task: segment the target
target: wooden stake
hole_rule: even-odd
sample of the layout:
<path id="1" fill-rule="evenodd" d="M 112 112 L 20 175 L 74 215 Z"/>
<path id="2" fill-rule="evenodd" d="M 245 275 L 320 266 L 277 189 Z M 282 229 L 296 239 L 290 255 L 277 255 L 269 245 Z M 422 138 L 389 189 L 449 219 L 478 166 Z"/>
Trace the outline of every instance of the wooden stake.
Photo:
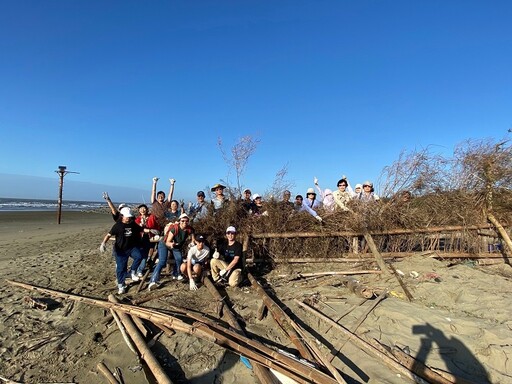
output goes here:
<path id="1" fill-rule="evenodd" d="M 172 382 L 169 378 L 164 370 L 147 345 L 142 335 L 133 321 L 127 313 L 119 313 L 119 317 L 137 348 L 142 358 L 150 369 L 159 384 L 172 384 Z M 114 295 L 109 295 L 109 301 L 118 304 L 120 303 Z"/>

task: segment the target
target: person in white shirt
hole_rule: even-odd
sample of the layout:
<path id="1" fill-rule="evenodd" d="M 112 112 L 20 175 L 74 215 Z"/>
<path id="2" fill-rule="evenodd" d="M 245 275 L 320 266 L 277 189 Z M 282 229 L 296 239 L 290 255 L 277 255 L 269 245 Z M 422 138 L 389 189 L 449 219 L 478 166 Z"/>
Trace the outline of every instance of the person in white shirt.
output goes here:
<path id="1" fill-rule="evenodd" d="M 207 263 L 210 252 L 210 248 L 205 245 L 205 239 L 203 235 L 199 235 L 195 237 L 195 245 L 190 248 L 188 252 L 187 257 L 186 263 L 183 263 L 180 268 L 182 275 L 188 276 L 189 280 L 190 290 L 197 290 L 198 288 L 196 280 L 200 280 L 201 279 L 205 264 Z"/>

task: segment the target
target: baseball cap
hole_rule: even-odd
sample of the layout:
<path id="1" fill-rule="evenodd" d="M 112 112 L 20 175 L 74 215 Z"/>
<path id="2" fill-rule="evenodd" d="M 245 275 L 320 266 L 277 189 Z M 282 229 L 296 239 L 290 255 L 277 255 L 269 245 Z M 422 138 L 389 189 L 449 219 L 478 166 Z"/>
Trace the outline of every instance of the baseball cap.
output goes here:
<path id="1" fill-rule="evenodd" d="M 124 217 L 133 217 L 132 212 L 131 214 L 131 209 L 128 207 L 124 207 L 120 210 L 120 214 Z"/>
<path id="2" fill-rule="evenodd" d="M 198 198 L 200 196 L 205 197 L 205 193 L 202 191 L 198 191 L 197 194 Z"/>
<path id="3" fill-rule="evenodd" d="M 203 235 L 199 235 L 195 237 L 195 240 L 199 242 L 205 242 L 206 239 L 205 238 Z"/>
<path id="4" fill-rule="evenodd" d="M 180 220 L 186 218 L 188 219 L 189 217 L 186 213 L 182 213 L 179 217 Z"/>
<path id="5" fill-rule="evenodd" d="M 257 198 L 261 198 L 261 195 L 260 195 L 256 193 L 252 195 L 252 200 L 256 200 Z"/>
<path id="6" fill-rule="evenodd" d="M 226 229 L 226 233 L 231 232 L 236 233 L 236 228 L 234 226 L 230 226 Z"/>
<path id="7" fill-rule="evenodd" d="M 118 208 L 119 211 L 125 207 L 128 207 L 127 204 L 123 203 L 119 205 Z"/>

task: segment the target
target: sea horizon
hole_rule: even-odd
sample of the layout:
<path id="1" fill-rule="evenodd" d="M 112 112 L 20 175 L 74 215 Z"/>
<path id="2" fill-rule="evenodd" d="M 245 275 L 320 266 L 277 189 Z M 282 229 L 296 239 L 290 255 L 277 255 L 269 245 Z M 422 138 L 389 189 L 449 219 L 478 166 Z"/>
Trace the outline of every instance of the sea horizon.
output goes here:
<path id="1" fill-rule="evenodd" d="M 0 197 L 0 212 L 27 211 L 57 211 L 58 207 L 58 199 L 36 199 L 9 197 Z M 109 208 L 107 204 L 104 200 L 100 201 L 67 200 L 63 200 L 61 207 L 62 211 L 89 211 Z M 126 204 L 132 205 L 130 202 Z"/>

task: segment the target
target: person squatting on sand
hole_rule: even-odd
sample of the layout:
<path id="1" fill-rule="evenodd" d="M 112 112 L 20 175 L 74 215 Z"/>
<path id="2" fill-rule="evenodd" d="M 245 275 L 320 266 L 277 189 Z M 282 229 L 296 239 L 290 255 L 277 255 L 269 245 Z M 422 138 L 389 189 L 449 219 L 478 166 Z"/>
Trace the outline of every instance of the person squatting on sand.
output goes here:
<path id="1" fill-rule="evenodd" d="M 195 237 L 195 245 L 190 248 L 188 252 L 187 257 L 186 263 L 181 264 L 180 270 L 183 275 L 188 276 L 189 282 L 190 290 L 198 290 L 197 282 L 201 280 L 203 271 L 206 269 L 210 252 L 210 248 L 205 245 L 205 239 L 203 235 L 199 235 Z"/>
<path id="2" fill-rule="evenodd" d="M 113 236 L 115 236 L 115 241 L 113 251 L 116 263 L 116 273 L 118 289 L 118 293 L 122 294 L 126 292 L 125 280 L 127 276 L 127 272 L 128 258 L 132 256 L 133 262 L 130 268 L 131 277 L 134 282 L 140 280 L 136 275 L 136 271 L 139 266 L 142 259 L 142 255 L 140 251 L 141 237 L 141 232 L 149 233 L 150 229 L 141 227 L 133 221 L 133 216 L 129 207 L 125 207 L 120 210 L 121 220 L 116 222 L 110 230 L 105 236 L 100 246 L 100 252 L 106 252 L 106 242 Z"/>
<path id="3" fill-rule="evenodd" d="M 214 283 L 218 283 L 223 280 L 228 282 L 229 286 L 234 287 L 238 286 L 242 280 L 243 256 L 243 251 L 242 244 L 236 240 L 236 230 L 234 226 L 229 226 L 226 230 L 226 235 L 227 241 L 219 246 L 218 250 L 214 253 L 213 258 L 210 263 L 212 276 Z"/>
<path id="4" fill-rule="evenodd" d="M 168 254 L 168 250 L 172 251 L 175 261 L 173 268 L 173 279 L 182 280 L 183 278 L 179 272 L 183 260 L 182 253 L 185 248 L 186 250 L 186 242 L 189 236 L 191 237 L 191 241 L 195 243 L 194 230 L 189 224 L 189 217 L 184 212 L 180 217 L 178 223 L 170 223 L 165 227 L 163 239 L 159 241 L 158 248 L 158 262 L 152 274 L 148 288 L 150 290 L 157 288 L 159 282 L 161 270 L 167 264 Z"/>

